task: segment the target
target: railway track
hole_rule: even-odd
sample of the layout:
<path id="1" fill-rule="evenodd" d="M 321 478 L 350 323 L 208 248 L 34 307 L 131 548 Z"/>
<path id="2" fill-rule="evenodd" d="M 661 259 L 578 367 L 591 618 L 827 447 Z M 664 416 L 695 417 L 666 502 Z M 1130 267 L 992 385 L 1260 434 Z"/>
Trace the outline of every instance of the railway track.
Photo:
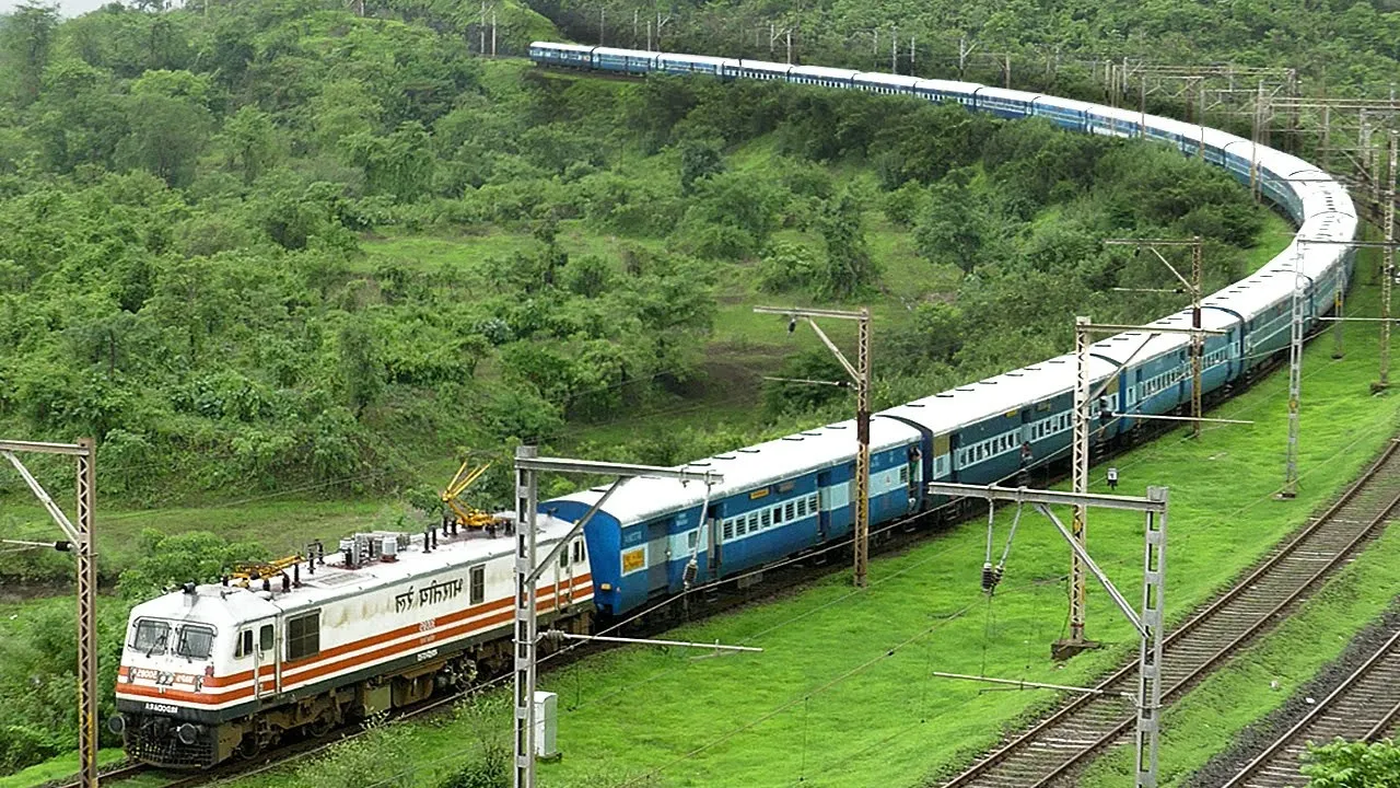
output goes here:
<path id="1" fill-rule="evenodd" d="M 1288 541 L 1275 548 L 1258 566 L 1230 589 L 1165 637 L 1162 668 L 1163 702 L 1169 702 L 1288 613 L 1371 540 L 1394 518 L 1400 501 L 1400 444 L 1392 440 L 1380 457 L 1335 503 Z M 1135 724 L 1136 710 L 1129 699 L 1108 695 L 1081 695 L 1026 731 L 1014 736 L 971 767 L 945 784 L 945 788 L 992 786 L 999 788 L 1040 788 L 1067 783 L 1096 754 L 1121 739 Z M 1096 688 L 1115 693 L 1136 691 L 1136 663 L 1122 668 L 1098 684 Z"/>
<path id="2" fill-rule="evenodd" d="M 1223 788 L 1303 788 L 1309 780 L 1300 773 L 1300 759 L 1309 742 L 1325 743 L 1339 737 L 1349 740 L 1374 741 L 1392 729 L 1400 712 L 1400 625 L 1397 625 L 1388 639 L 1360 666 L 1326 697 L 1309 709 L 1308 713 L 1241 769 Z"/>

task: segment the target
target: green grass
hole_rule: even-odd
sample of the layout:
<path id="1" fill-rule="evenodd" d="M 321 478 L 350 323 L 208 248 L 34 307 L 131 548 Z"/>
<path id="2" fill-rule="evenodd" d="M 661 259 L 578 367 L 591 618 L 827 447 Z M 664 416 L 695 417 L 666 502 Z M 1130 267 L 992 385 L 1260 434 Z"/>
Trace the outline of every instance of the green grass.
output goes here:
<path id="1" fill-rule="evenodd" d="M 80 765 L 77 753 L 54 758 L 7 776 L 0 777 L 0 788 L 25 788 L 46 783 L 66 780 L 75 776 Z M 104 748 L 98 751 L 98 768 L 104 768 L 125 761 L 125 753 L 119 748 Z"/>
<path id="2" fill-rule="evenodd" d="M 542 678 L 543 687 L 560 693 L 562 763 L 542 765 L 542 784 L 554 786 L 621 784 L 774 786 L 789 785 L 916 785 L 957 766 L 996 741 L 1002 729 L 1052 700 L 1045 692 L 987 692 L 981 685 L 928 678 L 933 669 L 1071 684 L 1084 683 L 1127 658 L 1137 648 L 1131 630 L 1099 588 L 1089 591 L 1089 634 L 1108 646 L 1059 666 L 1048 659 L 1048 644 L 1063 634 L 1066 549 L 1045 521 L 1028 513 L 1016 538 L 1003 587 L 989 604 L 976 588 L 986 534 L 983 522 L 971 522 L 903 554 L 874 560 L 869 591 L 853 593 L 844 572 L 820 580 L 781 601 L 723 616 L 672 633 L 677 638 L 758 645 L 764 654 L 725 657 L 643 648 L 612 652 Z M 1256 425 L 1208 428 L 1199 444 L 1175 432 L 1115 460 L 1124 478 L 1119 491 L 1139 494 L 1148 483 L 1170 485 L 1167 614 L 1178 621 L 1339 491 L 1395 432 L 1400 396 L 1371 397 L 1366 388 L 1376 371 L 1375 329 L 1351 330 L 1348 358 L 1333 362 L 1326 339 L 1309 348 L 1305 360 L 1300 495 L 1291 502 L 1272 498 L 1281 481 L 1286 430 L 1286 374 L 1277 374 L 1215 410 L 1214 416 L 1255 419 Z M 1089 549 L 1131 599 L 1140 576 L 1141 522 L 1138 516 L 1094 511 L 1089 518 Z M 432 744 L 450 725 L 423 733 L 424 746 L 404 756 L 424 769 L 417 784 L 427 784 L 464 756 Z M 1345 631 L 1370 615 L 1359 608 L 1346 615 L 1329 613 Z M 1006 509 L 997 515 L 998 546 L 1012 515 Z M 1373 294 L 1359 291 L 1351 301 L 1359 313 Z M 1301 656 L 1293 676 L 1305 675 L 1312 664 Z M 1181 737 L 1171 746 L 1190 750 L 1196 740 Z M 1210 737 L 1182 726 L 1174 736 Z M 1222 727 L 1218 712 L 1200 718 Z"/>
<path id="3" fill-rule="evenodd" d="M 103 568 L 125 566 L 133 559 L 137 536 L 146 528 L 168 533 L 198 530 L 210 531 L 234 540 L 255 541 L 274 553 L 291 552 L 303 549 L 307 541 L 318 538 L 331 545 L 343 535 L 370 527 L 391 505 L 383 501 L 364 499 L 308 499 L 304 490 L 282 495 L 256 496 L 211 503 L 198 507 L 153 509 L 128 509 L 98 505 L 95 529 Z M 41 508 L 27 501 L 5 501 L 4 512 L 24 524 L 9 534 L 25 538 L 57 538 L 57 528 Z"/>

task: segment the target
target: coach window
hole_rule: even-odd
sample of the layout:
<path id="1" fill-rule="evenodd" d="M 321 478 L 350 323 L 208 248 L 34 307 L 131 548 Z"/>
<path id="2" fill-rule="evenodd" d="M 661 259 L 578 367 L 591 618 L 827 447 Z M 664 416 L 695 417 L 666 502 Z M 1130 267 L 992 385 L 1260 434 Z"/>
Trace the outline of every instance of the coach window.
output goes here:
<path id="1" fill-rule="evenodd" d="M 481 604 L 484 600 L 484 565 L 479 565 L 471 568 L 469 572 L 470 584 L 470 589 L 469 604 Z"/>
<path id="2" fill-rule="evenodd" d="M 319 610 L 302 615 L 287 620 L 287 660 L 292 661 L 312 656 L 319 653 Z"/>

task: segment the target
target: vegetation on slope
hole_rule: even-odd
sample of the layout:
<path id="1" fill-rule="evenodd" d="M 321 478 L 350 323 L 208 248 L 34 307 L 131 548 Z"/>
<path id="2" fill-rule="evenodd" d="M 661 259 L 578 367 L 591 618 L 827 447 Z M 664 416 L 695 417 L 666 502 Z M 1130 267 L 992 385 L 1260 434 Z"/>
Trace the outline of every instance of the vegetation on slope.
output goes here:
<path id="1" fill-rule="evenodd" d="M 18 70 L 0 114 L 0 337 L 0 426 L 15 434 L 99 437 L 102 493 L 163 504 L 197 495 L 344 483 L 357 490 L 411 487 L 424 463 L 467 447 L 492 453 L 521 439 L 552 441 L 591 423 L 690 400 L 717 355 L 729 282 L 752 282 L 766 292 L 819 301 L 881 297 L 887 246 L 906 243 L 923 271 L 951 271 L 951 288 L 902 287 L 900 316 L 883 332 L 880 399 L 887 404 L 1049 355 L 1067 345 L 1070 305 L 1102 314 L 1158 312 L 1171 302 L 1106 295 L 1112 285 L 1166 283 L 1165 270 L 1098 245 L 1105 235 L 1203 234 L 1212 239 L 1212 285 L 1237 276 L 1263 216 L 1224 175 L 1171 153 L 904 100 L 773 85 L 656 79 L 634 84 L 553 77 L 517 63 L 482 63 L 447 33 L 414 21 L 360 17 L 311 2 L 267 2 L 216 11 L 152 13 L 112 7 L 60 24 L 45 10 L 28 6 L 3 23 L 4 58 Z M 426 265 L 381 244 L 425 235 L 509 240 L 497 254 L 451 254 Z M 617 447 L 622 453 L 675 462 L 715 442 L 700 434 L 688 442 Z M 816 404 L 810 391 L 773 394 L 769 425 Z M 765 425 L 753 424 L 722 443 L 750 441 Z M 505 493 L 504 471 L 484 493 Z M 808 374 L 827 361 L 797 360 Z"/>

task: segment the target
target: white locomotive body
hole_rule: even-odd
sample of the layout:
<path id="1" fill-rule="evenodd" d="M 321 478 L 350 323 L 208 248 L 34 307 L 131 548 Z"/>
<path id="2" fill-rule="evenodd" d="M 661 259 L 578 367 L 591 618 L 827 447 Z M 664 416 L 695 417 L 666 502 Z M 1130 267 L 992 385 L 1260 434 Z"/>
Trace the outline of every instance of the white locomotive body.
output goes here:
<path id="1" fill-rule="evenodd" d="M 475 677 L 479 663 L 495 669 L 509 659 L 514 576 L 514 540 L 466 530 L 456 535 L 384 533 L 363 534 L 341 541 L 342 550 L 319 561 L 300 560 L 279 568 L 278 574 L 238 584 L 189 585 L 132 609 L 115 692 L 127 753 L 147 763 L 182 768 L 211 766 L 237 753 L 253 755 L 291 730 L 304 729 L 316 734 L 340 723 L 424 700 L 436 690 L 460 686 Z M 593 611 L 593 588 L 586 547 L 581 536 L 575 538 L 538 582 L 537 606 L 541 619 L 576 632 L 587 628 Z M 537 541 L 543 554 L 567 534 L 572 524 L 541 514 Z"/>

